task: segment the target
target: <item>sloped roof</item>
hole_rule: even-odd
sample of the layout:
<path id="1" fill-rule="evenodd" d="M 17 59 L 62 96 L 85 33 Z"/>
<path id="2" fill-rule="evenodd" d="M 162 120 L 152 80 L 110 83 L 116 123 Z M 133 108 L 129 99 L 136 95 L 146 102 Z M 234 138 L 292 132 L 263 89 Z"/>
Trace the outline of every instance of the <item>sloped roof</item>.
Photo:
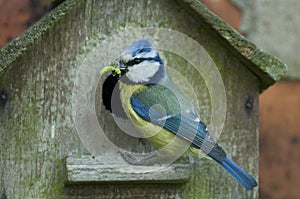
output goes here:
<path id="1" fill-rule="evenodd" d="M 217 34 L 219 38 L 241 58 L 240 60 L 260 79 L 261 90 L 265 89 L 280 79 L 285 73 L 288 67 L 278 59 L 264 52 L 227 24 L 197 0 L 177 0 L 186 10 L 188 12 L 196 18 L 207 24 L 207 26 L 212 28 Z M 68 10 L 72 10 L 79 1 L 67 1 L 62 5 L 57 8 L 38 23 L 33 26 L 27 31 L 26 31 L 18 38 L 0 50 L 0 73 L 20 56 L 30 46 L 44 33 L 59 20 L 61 16 L 68 12 Z"/>
<path id="2" fill-rule="evenodd" d="M 225 43 L 232 48 L 241 55 L 245 59 L 242 59 L 247 67 L 256 75 L 257 75 L 261 82 L 261 90 L 265 89 L 277 81 L 285 74 L 287 70 L 287 66 L 277 58 L 268 54 L 262 50 L 257 47 L 251 42 L 213 13 L 205 6 L 197 0 L 181 0 L 179 1 L 194 17 L 199 18 L 210 26 Z"/>

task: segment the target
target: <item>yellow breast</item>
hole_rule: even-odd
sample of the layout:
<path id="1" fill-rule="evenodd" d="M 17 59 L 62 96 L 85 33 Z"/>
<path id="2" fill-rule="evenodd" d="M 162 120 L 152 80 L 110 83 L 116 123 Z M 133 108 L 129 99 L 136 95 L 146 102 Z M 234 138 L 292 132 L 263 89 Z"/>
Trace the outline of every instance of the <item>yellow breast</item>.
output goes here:
<path id="1" fill-rule="evenodd" d="M 120 82 L 120 95 L 123 107 L 127 115 L 138 129 L 143 136 L 148 138 L 147 139 L 155 148 L 161 150 L 159 151 L 163 153 L 169 155 L 177 156 L 178 154 L 182 154 L 189 150 L 191 143 L 177 136 L 165 129 L 159 126 L 153 124 L 141 118 L 132 108 L 130 102 L 130 98 L 134 92 L 140 92 L 147 87 L 143 85 L 128 85 Z M 192 153 L 199 153 L 199 151 L 194 148 Z"/>

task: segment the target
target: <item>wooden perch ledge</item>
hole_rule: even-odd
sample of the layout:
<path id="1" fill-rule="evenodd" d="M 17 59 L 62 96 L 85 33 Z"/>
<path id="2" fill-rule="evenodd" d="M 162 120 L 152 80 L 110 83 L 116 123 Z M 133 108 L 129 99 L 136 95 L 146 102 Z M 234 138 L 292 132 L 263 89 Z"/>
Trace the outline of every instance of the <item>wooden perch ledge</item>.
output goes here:
<path id="1" fill-rule="evenodd" d="M 140 166 L 123 165 L 109 164 L 103 164 L 97 159 L 92 156 L 86 156 L 76 157 L 68 156 L 65 161 L 66 175 L 65 183 L 68 184 L 98 183 L 136 183 L 134 182 L 143 183 L 148 183 L 152 182 L 159 183 L 181 183 L 186 182 L 190 179 L 191 175 L 191 168 L 190 164 L 186 163 L 175 163 L 165 167 L 157 166 L 153 166 L 153 171 L 146 172 L 142 172 L 142 170 L 137 170 L 136 167 L 142 167 Z"/>

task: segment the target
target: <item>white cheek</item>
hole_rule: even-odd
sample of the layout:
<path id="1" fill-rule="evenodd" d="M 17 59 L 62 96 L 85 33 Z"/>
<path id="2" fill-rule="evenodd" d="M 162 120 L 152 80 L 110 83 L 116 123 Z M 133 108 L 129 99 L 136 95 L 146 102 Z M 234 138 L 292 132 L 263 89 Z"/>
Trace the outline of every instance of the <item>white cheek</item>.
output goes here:
<path id="1" fill-rule="evenodd" d="M 158 72 L 160 64 L 157 62 L 153 63 L 145 61 L 137 65 L 135 65 L 129 68 L 129 70 L 126 74 L 127 78 L 131 81 L 137 83 L 147 82 Z"/>

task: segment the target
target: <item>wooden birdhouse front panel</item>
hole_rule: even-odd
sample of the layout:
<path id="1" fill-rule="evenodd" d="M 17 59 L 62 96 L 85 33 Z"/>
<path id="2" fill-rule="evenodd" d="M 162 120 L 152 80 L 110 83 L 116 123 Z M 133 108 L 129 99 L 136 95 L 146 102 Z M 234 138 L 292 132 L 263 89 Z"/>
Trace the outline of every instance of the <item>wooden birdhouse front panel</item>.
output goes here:
<path id="1" fill-rule="evenodd" d="M 146 140 L 128 132 L 118 126 L 113 115 L 103 107 L 102 95 L 103 84 L 107 76 L 100 76 L 100 70 L 117 59 L 123 50 L 134 41 L 144 38 L 150 39 L 161 55 L 166 65 L 169 76 L 191 100 L 211 132 L 226 151 L 228 156 L 257 179 L 258 173 L 258 95 L 260 91 L 278 80 L 285 69 L 283 64 L 276 59 L 262 52 L 229 27 L 197 1 L 158 1 L 154 0 L 136 1 L 117 1 L 67 0 L 20 37 L 0 51 L 0 197 L 5 198 L 258 198 L 258 187 L 251 191 L 245 191 L 233 178 L 214 162 L 205 158 L 190 158 L 185 156 L 170 162 L 169 166 L 162 169 L 153 169 L 162 165 L 146 167 L 132 166 L 125 161 L 118 152 L 127 151 L 141 154 L 155 150 Z"/>

